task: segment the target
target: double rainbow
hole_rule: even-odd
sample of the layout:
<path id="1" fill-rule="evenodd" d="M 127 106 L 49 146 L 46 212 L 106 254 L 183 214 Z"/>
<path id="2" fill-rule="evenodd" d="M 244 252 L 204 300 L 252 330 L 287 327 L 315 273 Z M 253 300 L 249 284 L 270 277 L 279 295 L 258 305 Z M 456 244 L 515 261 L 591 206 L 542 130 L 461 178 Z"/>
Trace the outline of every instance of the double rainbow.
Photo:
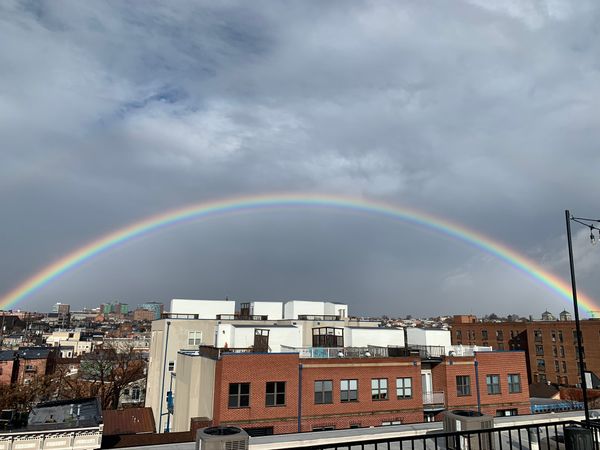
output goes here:
<path id="1" fill-rule="evenodd" d="M 340 196 L 313 194 L 270 194 L 270 195 L 235 197 L 213 202 L 200 203 L 152 216 L 110 233 L 70 253 L 49 265 L 29 278 L 0 298 L 0 309 L 10 309 L 28 296 L 85 262 L 121 244 L 139 237 L 179 224 L 232 213 L 246 213 L 263 210 L 298 208 L 322 208 L 367 214 L 400 221 L 435 231 L 468 244 L 494 256 L 527 275 L 571 304 L 571 287 L 564 280 L 545 270 L 530 259 L 505 245 L 482 234 L 445 219 L 412 209 L 370 200 Z M 579 297 L 579 305 L 589 312 L 600 310 L 594 300 L 580 292 Z"/>

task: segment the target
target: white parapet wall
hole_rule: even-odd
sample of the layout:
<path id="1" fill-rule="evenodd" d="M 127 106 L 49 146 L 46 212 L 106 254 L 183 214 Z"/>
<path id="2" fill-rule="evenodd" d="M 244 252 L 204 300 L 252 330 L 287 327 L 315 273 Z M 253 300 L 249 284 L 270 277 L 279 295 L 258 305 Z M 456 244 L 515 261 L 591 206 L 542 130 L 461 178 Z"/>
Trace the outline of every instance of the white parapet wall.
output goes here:
<path id="1" fill-rule="evenodd" d="M 447 348 L 451 346 L 451 334 L 449 330 L 435 329 L 427 329 L 410 327 L 406 329 L 407 335 L 407 345 L 438 346 Z"/>
<path id="2" fill-rule="evenodd" d="M 402 347 L 405 345 L 404 340 L 404 330 L 400 328 L 377 328 L 355 327 L 344 327 L 344 347 L 366 347 L 371 346 L 386 347 L 390 346 L 397 347 Z"/>
<path id="3" fill-rule="evenodd" d="M 279 320 L 283 319 L 283 302 L 272 302 L 261 301 L 257 302 L 251 302 L 250 307 L 250 315 L 268 316 L 268 320 Z"/>
<path id="4" fill-rule="evenodd" d="M 172 299 L 169 312 L 175 314 L 197 314 L 199 319 L 215 319 L 217 315 L 231 315 L 235 314 L 235 302 L 228 300 L 205 300 L 183 299 Z"/>

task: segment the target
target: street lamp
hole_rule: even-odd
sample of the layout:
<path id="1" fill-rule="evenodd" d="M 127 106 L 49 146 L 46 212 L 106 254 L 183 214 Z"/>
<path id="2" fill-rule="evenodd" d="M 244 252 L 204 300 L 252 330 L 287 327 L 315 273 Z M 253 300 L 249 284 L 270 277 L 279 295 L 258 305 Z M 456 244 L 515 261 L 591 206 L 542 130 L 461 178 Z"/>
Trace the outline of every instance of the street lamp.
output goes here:
<path id="1" fill-rule="evenodd" d="M 565 214 L 567 233 L 568 247 L 572 288 L 572 293 L 574 309 L 576 328 L 579 363 L 579 368 L 583 398 L 586 425 L 590 419 L 587 392 L 587 385 L 585 375 L 581 337 L 581 328 L 580 324 L 577 298 L 575 273 L 573 255 L 571 233 L 570 225 L 571 221 L 590 228 L 590 240 L 592 244 L 596 244 L 600 236 L 597 239 L 594 235 L 594 230 L 600 231 L 594 224 L 600 222 L 600 220 L 575 217 L 571 215 L 569 210 L 565 210 Z"/>

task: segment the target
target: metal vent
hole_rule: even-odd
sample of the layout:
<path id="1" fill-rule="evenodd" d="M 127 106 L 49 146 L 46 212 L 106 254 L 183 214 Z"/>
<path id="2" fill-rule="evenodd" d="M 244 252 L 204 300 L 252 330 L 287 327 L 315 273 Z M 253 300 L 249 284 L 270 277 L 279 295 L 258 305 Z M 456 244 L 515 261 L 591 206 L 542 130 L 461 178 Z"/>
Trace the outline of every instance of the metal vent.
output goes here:
<path id="1" fill-rule="evenodd" d="M 235 441 L 229 441 L 225 442 L 225 450 L 247 450 L 247 445 L 248 441 L 246 440 L 239 440 Z"/>

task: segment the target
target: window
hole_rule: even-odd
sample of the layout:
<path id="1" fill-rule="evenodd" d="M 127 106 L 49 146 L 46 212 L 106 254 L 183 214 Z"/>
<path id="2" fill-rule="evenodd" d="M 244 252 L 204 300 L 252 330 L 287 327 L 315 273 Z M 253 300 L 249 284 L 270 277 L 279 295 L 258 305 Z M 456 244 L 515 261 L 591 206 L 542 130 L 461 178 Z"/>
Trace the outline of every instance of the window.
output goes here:
<path id="1" fill-rule="evenodd" d="M 249 407 L 250 389 L 250 383 L 229 383 L 229 400 L 228 404 L 229 408 L 240 408 Z"/>
<path id="2" fill-rule="evenodd" d="M 460 330 L 456 330 L 456 339 L 461 340 L 462 340 L 462 331 Z"/>
<path id="3" fill-rule="evenodd" d="M 563 334 L 562 331 L 558 331 L 558 339 L 560 343 L 563 343 L 564 342 L 563 338 Z"/>
<path id="4" fill-rule="evenodd" d="M 132 389 L 131 394 L 131 399 L 134 400 L 140 400 L 141 392 L 140 388 L 136 386 L 135 385 Z"/>
<path id="5" fill-rule="evenodd" d="M 498 341 L 502 341 L 503 339 L 503 330 L 497 330 L 496 333 L 496 337 Z"/>
<path id="6" fill-rule="evenodd" d="M 553 352 L 553 356 L 556 357 L 558 356 L 558 351 L 556 346 L 553 346 L 552 348 Z"/>
<path id="7" fill-rule="evenodd" d="M 536 350 L 536 355 L 543 356 L 544 354 L 544 350 L 542 345 L 537 345 L 535 346 Z"/>
<path id="8" fill-rule="evenodd" d="M 552 330 L 551 335 L 552 342 L 556 342 L 556 331 Z"/>
<path id="9" fill-rule="evenodd" d="M 509 393 L 520 393 L 521 389 L 520 374 L 509 374 L 508 377 L 508 385 Z"/>
<path id="10" fill-rule="evenodd" d="M 315 404 L 324 404 L 333 403 L 332 395 L 332 391 L 333 381 L 329 380 L 314 381 L 314 392 Z"/>
<path id="11" fill-rule="evenodd" d="M 412 398 L 412 378 L 408 377 L 403 378 L 397 378 L 396 381 L 397 398 L 399 399 Z"/>
<path id="12" fill-rule="evenodd" d="M 543 338 L 542 337 L 542 331 L 540 330 L 534 330 L 534 340 L 537 342 L 542 342 Z"/>
<path id="13" fill-rule="evenodd" d="M 357 392 L 358 380 L 354 379 L 346 379 L 340 381 L 340 402 L 351 402 L 358 401 Z"/>
<path id="14" fill-rule="evenodd" d="M 174 369 L 174 365 L 175 365 L 174 361 L 170 361 L 168 364 L 168 371 L 172 372 Z"/>
<path id="15" fill-rule="evenodd" d="M 399 420 L 394 420 L 392 421 L 382 421 L 381 425 L 384 426 L 401 425 L 401 421 Z"/>
<path id="16" fill-rule="evenodd" d="M 499 394 L 501 393 L 500 388 L 500 376 L 496 374 L 491 374 L 493 375 L 487 375 L 486 377 L 487 389 L 487 393 L 491 395 Z"/>
<path id="17" fill-rule="evenodd" d="M 456 377 L 457 391 L 457 396 L 467 396 L 471 395 L 470 384 L 470 376 L 468 375 L 461 375 Z"/>
<path id="18" fill-rule="evenodd" d="M 488 332 L 487 330 L 483 330 L 481 331 L 482 337 L 483 340 L 487 340 L 488 338 Z"/>
<path id="19" fill-rule="evenodd" d="M 538 359 L 536 360 L 537 364 L 537 370 L 540 371 L 545 371 L 545 360 L 543 359 Z"/>
<path id="20" fill-rule="evenodd" d="M 560 370 L 559 362 L 558 360 L 554 360 L 555 370 L 557 372 L 561 371 Z"/>
<path id="21" fill-rule="evenodd" d="M 545 374 L 538 374 L 537 376 L 538 382 L 542 383 L 546 383 L 547 382 L 547 378 Z"/>
<path id="22" fill-rule="evenodd" d="M 314 426 L 312 429 L 313 432 L 324 431 L 328 431 L 335 430 L 335 426 L 331 425 L 323 425 L 321 426 Z"/>
<path id="23" fill-rule="evenodd" d="M 344 343 L 343 328 L 325 327 L 319 328 L 313 328 L 313 347 L 325 347 L 329 348 L 334 347 L 344 347 Z"/>
<path id="24" fill-rule="evenodd" d="M 286 382 L 266 382 L 266 406 L 285 406 L 285 390 Z"/>
<path id="25" fill-rule="evenodd" d="M 201 345 L 202 341 L 202 332 L 200 331 L 188 331 L 188 345 L 191 346 L 197 346 Z"/>
<path id="26" fill-rule="evenodd" d="M 518 414 L 518 410 L 513 408 L 514 409 L 500 409 L 496 411 L 496 417 L 513 416 L 517 416 Z"/>
<path id="27" fill-rule="evenodd" d="M 567 362 L 563 361 L 561 363 L 562 367 L 563 374 L 567 372 L 567 368 L 566 363 Z"/>
<path id="28" fill-rule="evenodd" d="M 503 342 L 499 342 L 498 344 L 497 342 L 497 349 L 499 350 L 503 350 L 505 349 L 504 344 Z"/>
<path id="29" fill-rule="evenodd" d="M 377 379 L 371 379 L 372 400 L 388 400 L 387 389 L 387 378 L 381 378 Z"/>
<path id="30" fill-rule="evenodd" d="M 560 357 L 564 358 L 565 357 L 565 353 L 564 346 L 561 345 L 559 349 L 559 353 Z"/>

